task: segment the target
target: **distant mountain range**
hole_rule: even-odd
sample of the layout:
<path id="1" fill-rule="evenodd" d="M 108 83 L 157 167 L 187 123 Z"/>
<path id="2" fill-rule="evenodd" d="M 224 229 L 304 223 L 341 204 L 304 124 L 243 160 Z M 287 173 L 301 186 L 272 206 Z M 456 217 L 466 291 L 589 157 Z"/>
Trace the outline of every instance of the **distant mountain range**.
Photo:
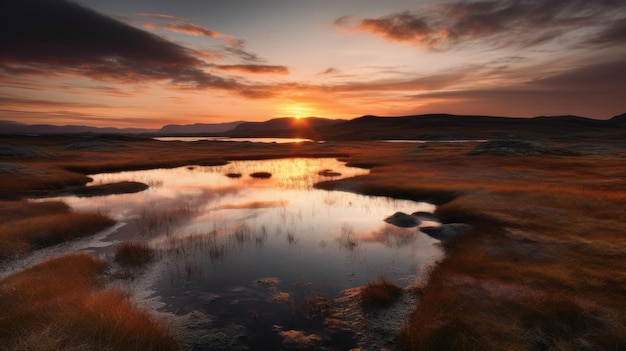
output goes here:
<path id="1" fill-rule="evenodd" d="M 322 140 L 418 139 L 431 140 L 454 139 L 473 139 L 511 137 L 554 137 L 565 136 L 575 138 L 577 134 L 585 135 L 593 131 L 609 137 L 623 137 L 626 130 L 626 114 L 619 115 L 607 120 L 599 120 L 575 116 L 543 116 L 531 118 L 518 118 L 487 116 L 464 116 L 445 114 L 427 114 L 422 115 L 395 117 L 364 116 L 350 120 L 332 119 L 313 117 L 300 119 L 292 118 L 277 118 L 262 122 L 249 122 L 241 121 L 215 124 L 167 125 L 159 129 L 123 128 L 103 128 L 84 126 L 59 126 L 42 124 L 30 125 L 14 122 L 0 121 L 0 134 L 7 135 L 92 133 L 97 134 L 134 134 L 182 136 L 203 135 L 239 137 L 295 137 Z"/>
<path id="2" fill-rule="evenodd" d="M 8 121 L 0 121 L 0 135 L 18 135 L 41 134 L 73 134 L 84 133 L 107 134 L 130 134 L 153 133 L 158 131 L 153 129 L 131 128 L 120 128 L 108 127 L 102 128 L 98 127 L 70 125 L 60 126 L 45 124 L 33 124 L 31 125 Z"/>

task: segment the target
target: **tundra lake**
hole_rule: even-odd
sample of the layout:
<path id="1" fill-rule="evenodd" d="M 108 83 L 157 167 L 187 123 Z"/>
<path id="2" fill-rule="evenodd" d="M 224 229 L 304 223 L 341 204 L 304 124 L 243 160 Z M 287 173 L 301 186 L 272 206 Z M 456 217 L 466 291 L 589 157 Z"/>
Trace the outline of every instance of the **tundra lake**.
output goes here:
<path id="1" fill-rule="evenodd" d="M 436 240 L 420 232 L 419 227 L 403 228 L 387 224 L 384 219 L 396 212 L 434 212 L 435 206 L 431 204 L 315 189 L 315 183 L 368 174 L 368 170 L 349 167 L 334 159 L 297 159 L 235 161 L 223 166 L 193 166 L 91 175 L 93 185 L 125 181 L 137 181 L 149 185 L 149 189 L 138 193 L 84 198 L 71 196 L 59 198 L 77 211 L 98 211 L 110 215 L 121 224 L 89 249 L 103 256 L 112 255 L 117 244 L 124 241 L 142 241 L 155 250 L 158 259 L 147 268 L 129 272 L 118 266 L 120 276 L 127 275 L 124 285 L 149 278 L 141 299 L 151 301 L 151 307 L 173 320 L 186 319 L 187 344 L 192 350 L 256 349 L 281 349 L 289 332 L 315 339 L 319 347 L 330 349 L 339 345 L 349 348 L 357 345 L 354 333 L 333 331 L 325 321 L 342 291 L 367 284 L 382 277 L 403 287 L 411 286 L 427 277 L 427 271 L 443 254 Z M 270 173 L 259 178 L 250 175 L 258 172 Z"/>

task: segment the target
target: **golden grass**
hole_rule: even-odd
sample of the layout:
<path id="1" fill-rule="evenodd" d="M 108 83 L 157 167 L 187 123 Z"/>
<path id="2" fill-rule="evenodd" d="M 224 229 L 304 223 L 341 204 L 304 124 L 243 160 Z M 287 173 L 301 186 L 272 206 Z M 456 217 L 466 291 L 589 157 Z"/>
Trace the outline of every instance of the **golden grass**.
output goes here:
<path id="1" fill-rule="evenodd" d="M 402 289 L 393 283 L 385 279 L 381 279 L 375 282 L 371 282 L 364 287 L 361 292 L 361 305 L 364 307 L 384 307 L 392 304 L 401 293 Z"/>
<path id="2" fill-rule="evenodd" d="M 176 350 L 177 346 L 173 337 L 167 329 L 157 323 L 145 312 L 134 307 L 121 292 L 113 290 L 100 290 L 106 262 L 94 258 L 85 254 L 74 254 L 52 259 L 0 280 L 0 350 Z"/>
<path id="3" fill-rule="evenodd" d="M 5 218 L 0 225 L 0 258 L 11 258 L 31 251 L 36 249 L 53 245 L 69 240 L 91 235 L 114 224 L 113 220 L 99 213 L 78 213 L 72 212 L 58 204 L 46 205 L 29 204 L 24 202 L 18 202 L 13 207 L 26 207 L 22 212 L 6 208 L 3 212 Z M 7 218 L 10 212 L 18 212 L 15 217 Z"/>

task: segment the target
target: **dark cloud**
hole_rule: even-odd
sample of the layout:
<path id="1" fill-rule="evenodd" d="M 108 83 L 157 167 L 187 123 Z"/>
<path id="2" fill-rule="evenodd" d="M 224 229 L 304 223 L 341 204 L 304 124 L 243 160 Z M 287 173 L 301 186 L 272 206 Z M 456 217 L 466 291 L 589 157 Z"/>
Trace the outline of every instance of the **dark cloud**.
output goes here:
<path id="1" fill-rule="evenodd" d="M 509 111 L 515 106 L 515 113 L 509 113 L 513 116 L 533 116 L 547 114 L 557 115 L 574 114 L 596 118 L 607 118 L 623 112 L 626 108 L 624 101 L 623 93 L 626 89 L 626 59 L 590 64 L 539 79 L 530 80 L 524 83 L 489 89 L 462 89 L 414 95 L 410 98 L 423 101 L 439 101 L 429 105 L 428 110 L 421 112 L 447 111 L 452 113 L 477 114 L 483 114 L 487 111 Z"/>
<path id="2" fill-rule="evenodd" d="M 428 24 L 426 18 L 406 12 L 390 15 L 375 19 L 362 19 L 355 28 L 362 31 L 370 32 L 374 34 L 380 35 L 392 41 L 412 41 L 419 42 L 428 46 L 437 45 L 441 39 L 441 35 Z"/>
<path id="3" fill-rule="evenodd" d="M 367 82 L 352 82 L 330 86 L 325 88 L 331 91 L 342 92 L 375 91 L 426 91 L 442 89 L 455 84 L 462 80 L 468 73 L 464 71 L 460 70 L 459 71 L 443 73 L 409 79 L 400 79 L 378 80 Z"/>
<path id="4" fill-rule="evenodd" d="M 334 75 L 339 73 L 341 72 L 337 69 L 333 67 L 330 67 L 325 70 L 319 73 L 321 75 Z"/>
<path id="5" fill-rule="evenodd" d="M 252 62 L 250 63 L 259 62 L 264 61 L 257 55 L 248 51 L 245 49 L 246 41 L 242 39 L 238 39 L 231 37 L 226 37 L 225 40 L 224 50 L 229 54 L 245 62 Z"/>
<path id="6" fill-rule="evenodd" d="M 0 75 L 31 74 L 67 74 L 84 76 L 102 81 L 113 80 L 127 82 L 137 82 L 155 80 L 166 81 L 184 88 L 216 88 L 230 90 L 248 95 L 257 88 L 244 85 L 239 82 L 210 74 L 203 70 L 207 66 L 205 62 L 197 58 L 191 50 L 160 37 L 98 13 L 77 3 L 64 0 L 7 0 L 0 3 Z"/>
<path id="7" fill-rule="evenodd" d="M 178 19 L 178 17 L 170 15 L 164 14 L 146 13 L 136 13 L 137 16 L 154 18 L 161 19 Z"/>
<path id="8" fill-rule="evenodd" d="M 612 45 L 626 45 L 626 17 L 625 17 L 611 23 L 611 24 L 595 35 L 589 40 L 589 44 Z"/>
<path id="9" fill-rule="evenodd" d="M 98 104 L 92 104 L 72 102 L 65 102 L 44 100 L 38 99 L 34 99 L 14 97 L 0 97 L 0 105 L 5 106 L 32 107 L 59 108 L 59 107 L 66 108 L 105 108 L 109 106 Z"/>
<path id="10" fill-rule="evenodd" d="M 246 65 L 222 65 L 214 66 L 215 69 L 225 71 L 234 71 L 246 73 L 257 74 L 289 74 L 289 68 L 284 66 L 266 65 L 262 65 L 248 64 Z"/>
<path id="11" fill-rule="evenodd" d="M 566 34 L 572 30 L 592 26 L 604 25 L 606 20 L 602 15 L 610 14 L 614 11 L 623 10 L 623 0 L 600 0 L 596 1 L 578 0 L 498 0 L 494 1 L 456 2 L 437 5 L 430 11 L 422 13 L 401 12 L 377 18 L 370 18 L 355 20 L 344 15 L 335 21 L 336 26 L 353 30 L 366 32 L 378 35 L 390 41 L 415 43 L 432 48 L 444 49 L 471 40 L 489 40 L 492 45 L 501 46 L 527 47 L 547 43 Z M 604 38 L 616 38 L 623 33 L 623 25 L 618 23 L 618 27 L 604 34 Z"/>

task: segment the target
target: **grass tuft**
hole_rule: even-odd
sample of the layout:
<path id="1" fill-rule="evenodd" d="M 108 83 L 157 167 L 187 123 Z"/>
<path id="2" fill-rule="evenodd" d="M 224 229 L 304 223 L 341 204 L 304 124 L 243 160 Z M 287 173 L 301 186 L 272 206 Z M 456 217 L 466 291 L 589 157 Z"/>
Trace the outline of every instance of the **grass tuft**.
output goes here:
<path id="1" fill-rule="evenodd" d="M 118 246 L 116 252 L 115 257 L 115 261 L 123 265 L 128 266 L 136 266 L 134 267 L 142 266 L 150 262 L 154 259 L 154 250 L 150 248 L 147 244 L 139 242 L 124 242 Z"/>
<path id="2" fill-rule="evenodd" d="M 402 289 L 393 283 L 385 279 L 381 279 L 370 283 L 363 288 L 361 292 L 361 305 L 364 307 L 385 307 L 390 305 L 402 294 Z"/>

